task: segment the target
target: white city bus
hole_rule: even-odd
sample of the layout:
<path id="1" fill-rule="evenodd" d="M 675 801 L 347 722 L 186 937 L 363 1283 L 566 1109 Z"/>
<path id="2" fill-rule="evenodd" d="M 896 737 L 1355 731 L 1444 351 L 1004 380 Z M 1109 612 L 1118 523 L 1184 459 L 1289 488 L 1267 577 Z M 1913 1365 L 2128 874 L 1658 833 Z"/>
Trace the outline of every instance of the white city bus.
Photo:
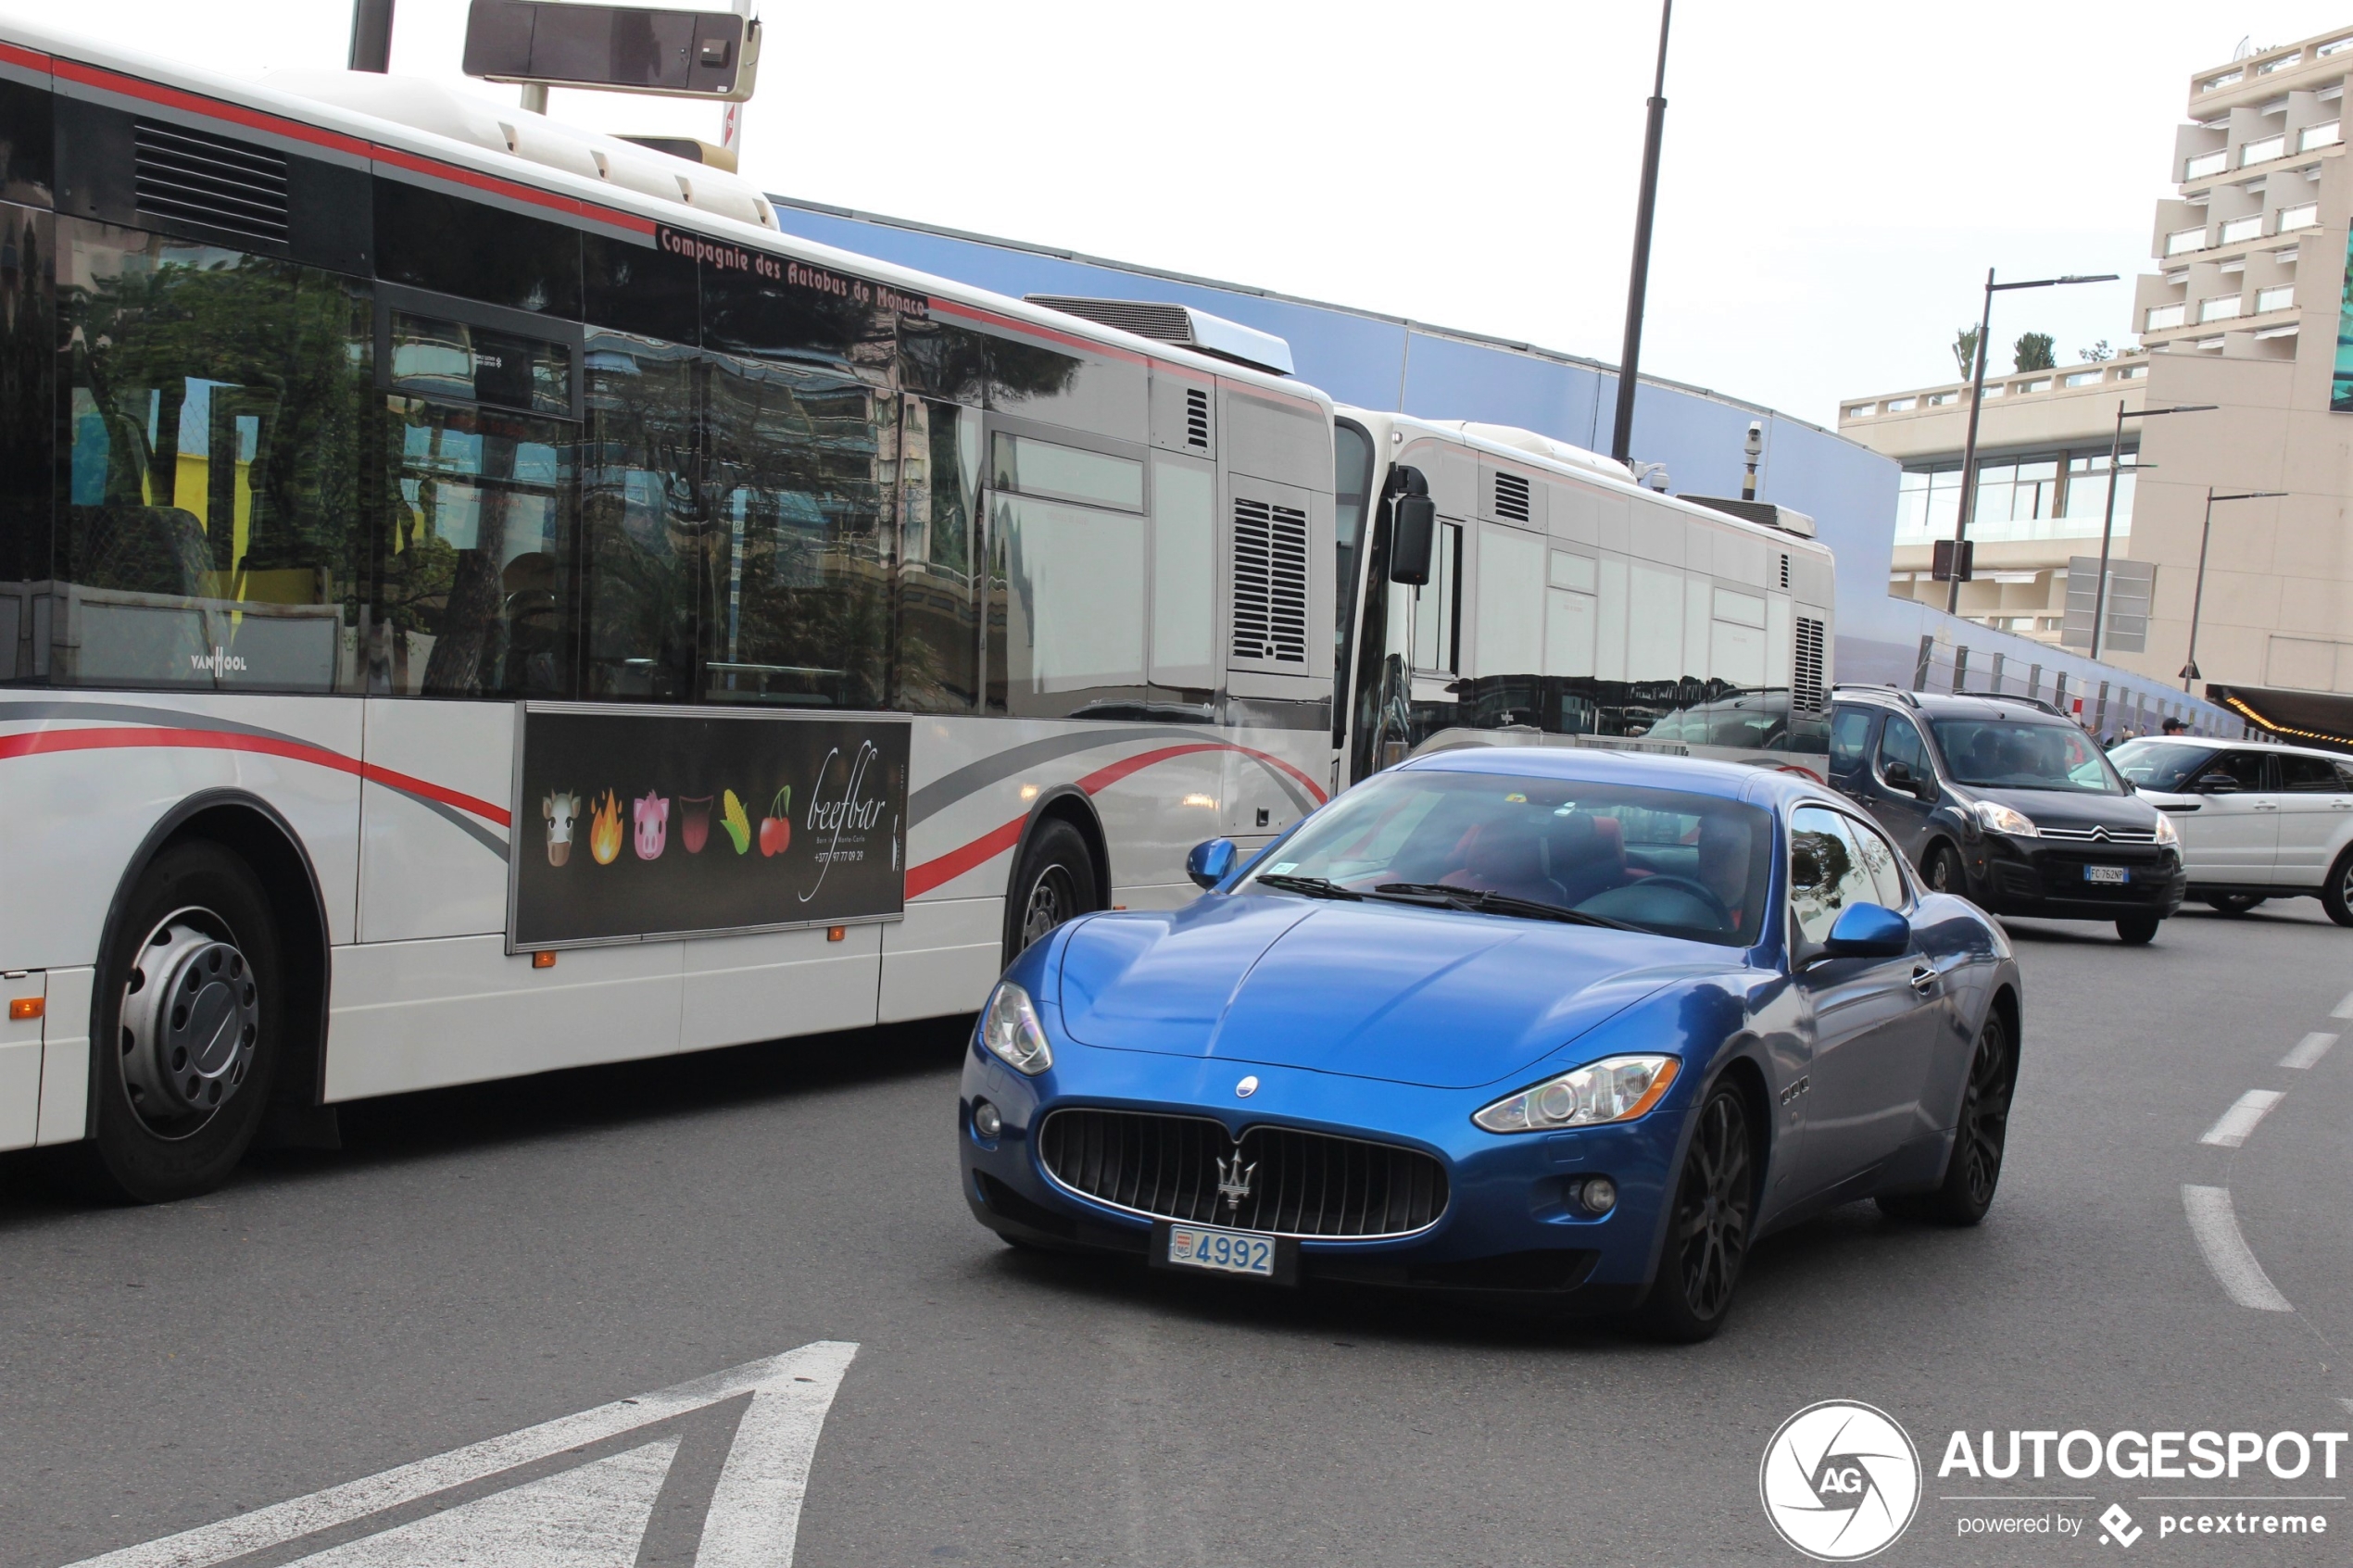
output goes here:
<path id="1" fill-rule="evenodd" d="M 1264 843 L 1350 779 L 1416 746 L 1533 739 L 1705 748 L 1727 702 L 1810 713 L 1698 589 L 1774 593 L 1771 532 L 1643 494 L 1610 464 L 1382 416 L 1347 416 L 1290 377 L 781 236 L 757 191 L 713 170 L 394 79 L 336 76 L 240 83 L 19 31 L 0 41 L 0 845 L 11 896 L 0 907 L 0 1148 L 69 1144 L 86 1174 L 134 1198 L 165 1198 L 218 1182 L 256 1136 L 324 1138 L 337 1102 L 407 1090 L 973 1010 L 1010 953 L 1074 911 L 1188 898 L 1184 851 L 1207 836 Z M 1445 549 L 1413 614 L 1387 566 L 1391 496 L 1419 484 L 1439 503 Z M 1690 577 L 1680 644 L 1707 663 L 1657 677 L 1623 607 L 1646 603 L 1642 561 Z M 1587 616 L 1593 634 L 1527 643 L 1526 614 Z M 1502 584 L 1528 550 L 1551 558 L 1541 604 Z M 1490 471 L 1522 480 L 1536 512 L 1498 511 Z M 1754 631 L 1803 640 L 1769 607 Z"/>

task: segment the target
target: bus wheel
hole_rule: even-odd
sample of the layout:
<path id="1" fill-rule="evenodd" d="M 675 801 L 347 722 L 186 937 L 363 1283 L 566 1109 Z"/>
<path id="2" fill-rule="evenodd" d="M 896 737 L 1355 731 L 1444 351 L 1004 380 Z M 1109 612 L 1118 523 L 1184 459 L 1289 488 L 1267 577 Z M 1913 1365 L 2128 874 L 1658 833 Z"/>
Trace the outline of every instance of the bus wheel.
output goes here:
<path id="1" fill-rule="evenodd" d="M 97 996 L 94 1138 L 82 1148 L 87 1185 L 108 1198 L 159 1203 L 219 1186 L 246 1152 L 263 1117 L 284 1022 L 280 947 L 264 889 L 244 860 L 217 844 L 195 839 L 167 847 L 144 872 L 125 904 L 114 950 L 103 956 Z"/>
<path id="2" fill-rule="evenodd" d="M 1007 963 L 1063 922 L 1096 909 L 1096 878 L 1091 855 L 1082 834 L 1066 822 L 1053 818 L 1040 824 L 1022 855 L 1009 895 L 1005 947 Z"/>

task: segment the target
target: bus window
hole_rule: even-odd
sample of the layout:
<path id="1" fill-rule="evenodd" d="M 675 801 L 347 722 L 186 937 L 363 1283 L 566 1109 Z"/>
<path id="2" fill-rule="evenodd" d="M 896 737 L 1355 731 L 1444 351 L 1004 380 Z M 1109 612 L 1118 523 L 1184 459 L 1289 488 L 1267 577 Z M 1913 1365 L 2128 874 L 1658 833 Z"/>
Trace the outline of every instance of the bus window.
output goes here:
<path id="1" fill-rule="evenodd" d="M 385 178 L 374 180 L 376 273 L 383 280 L 510 307 L 577 320 L 582 309 L 582 234 L 578 230 Z"/>
<path id="2" fill-rule="evenodd" d="M 980 593 L 976 570 L 981 470 L 981 416 L 976 409 L 910 396 L 904 402 L 900 469 L 906 508 L 895 587 L 897 603 L 891 706 L 911 712 L 971 713 L 977 708 Z"/>
<path id="3" fill-rule="evenodd" d="M 1335 512 L 1336 566 L 1335 587 L 1336 635 L 1333 685 L 1333 736 L 1336 746 L 1342 742 L 1346 729 L 1353 659 L 1351 631 L 1354 623 L 1361 575 L 1359 568 L 1370 508 L 1374 462 L 1373 444 L 1365 430 L 1344 419 L 1335 424 Z"/>
<path id="4" fill-rule="evenodd" d="M 582 616 L 585 627 L 584 696 L 685 702 L 691 696 L 696 546 L 702 521 L 698 483 L 696 395 L 698 355 L 676 345 L 593 331 L 585 338 L 586 420 L 581 459 L 583 535 Z"/>
<path id="5" fill-rule="evenodd" d="M 1452 673 L 1458 671 L 1460 646 L 1458 614 L 1460 607 L 1463 529 L 1461 523 L 1442 521 L 1438 523 L 1429 583 L 1414 592 L 1414 668 L 1424 672 Z"/>
<path id="6" fill-rule="evenodd" d="M 69 385 L 65 391 L 67 494 L 58 539 L 54 677 L 62 683 L 317 691 L 356 689 L 366 507 L 355 483 L 367 431 L 373 430 L 373 313 L 362 284 L 290 263 L 66 219 L 58 222 Z"/>
<path id="7" fill-rule="evenodd" d="M 46 675 L 49 646 L 32 642 L 34 585 L 50 579 L 57 356 L 50 272 L 53 220 L 48 213 L 0 205 L 0 681 Z"/>
<path id="8" fill-rule="evenodd" d="M 1199 460 L 1155 455 L 1152 459 L 1151 683 L 1162 699 L 1205 703 L 1217 682 L 1212 660 L 1214 633 L 1215 478 L 1214 467 Z"/>
<path id="9" fill-rule="evenodd" d="M 991 680 L 1002 682 L 1002 709 L 1017 717 L 1084 717 L 1089 709 L 1130 716 L 1146 697 L 1143 663 L 1145 523 L 1140 516 L 1000 493 L 991 513 L 991 566 L 1002 596 L 1002 620 L 991 611 Z"/>

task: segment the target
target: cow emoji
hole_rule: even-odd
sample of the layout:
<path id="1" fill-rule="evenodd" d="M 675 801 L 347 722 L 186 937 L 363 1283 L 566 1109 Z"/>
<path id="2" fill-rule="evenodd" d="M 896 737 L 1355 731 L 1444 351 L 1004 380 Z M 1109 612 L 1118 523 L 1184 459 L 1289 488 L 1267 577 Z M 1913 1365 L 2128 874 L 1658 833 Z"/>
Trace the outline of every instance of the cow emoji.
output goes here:
<path id="1" fill-rule="evenodd" d="M 638 859 L 645 860 L 657 859 L 664 851 L 671 802 L 666 798 L 650 793 L 632 803 L 635 830 L 634 849 Z"/>
<path id="2" fill-rule="evenodd" d="M 567 792 L 551 792 L 543 800 L 543 813 L 547 826 L 547 851 L 550 866 L 560 867 L 566 864 L 572 847 L 574 822 L 580 809 L 581 802 L 576 795 Z"/>

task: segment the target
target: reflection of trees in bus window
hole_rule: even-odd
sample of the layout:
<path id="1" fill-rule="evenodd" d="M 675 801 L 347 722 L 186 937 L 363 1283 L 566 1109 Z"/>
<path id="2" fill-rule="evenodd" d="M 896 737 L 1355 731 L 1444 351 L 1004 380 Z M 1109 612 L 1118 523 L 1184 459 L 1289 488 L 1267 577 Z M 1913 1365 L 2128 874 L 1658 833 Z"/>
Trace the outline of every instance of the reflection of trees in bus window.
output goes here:
<path id="1" fill-rule="evenodd" d="M 0 205 L 0 681 L 47 674 L 49 649 L 31 644 L 33 584 L 50 578 L 57 353 L 50 280 L 53 220 L 48 213 Z M 31 91 L 8 82 L 0 86 L 22 94 Z M 0 110 L 10 94 L 0 91 Z M 42 126 L 47 124 L 44 93 Z"/>
<path id="2" fill-rule="evenodd" d="M 572 545 L 573 432 L 568 423 L 395 395 L 386 399 L 391 476 L 390 513 L 367 649 L 369 689 L 397 696 L 570 696 L 573 652 L 564 589 Z"/>
<path id="3" fill-rule="evenodd" d="M 585 689 L 587 696 L 685 700 L 691 695 L 698 538 L 704 521 L 698 490 L 696 404 L 698 360 L 693 350 L 652 340 L 591 331 L 585 342 L 586 421 L 581 457 L 583 535 L 582 614 L 585 625 Z"/>
<path id="4" fill-rule="evenodd" d="M 67 495 L 54 571 L 70 585 L 57 623 L 77 625 L 78 642 L 61 648 L 54 675 L 66 681 L 304 690 L 348 689 L 357 683 L 356 631 L 365 554 L 359 487 L 364 427 L 371 421 L 372 319 L 362 284 L 293 264 L 69 220 L 59 222 L 69 382 L 66 394 Z"/>
<path id="5" fill-rule="evenodd" d="M 979 412 L 971 408 L 909 396 L 904 402 L 901 473 L 905 502 L 903 542 L 896 583 L 897 618 L 891 707 L 917 712 L 972 712 L 978 700 L 980 587 L 974 570 L 982 447 Z"/>
<path id="6" fill-rule="evenodd" d="M 990 370 L 989 408 L 1086 433 L 1141 443 L 1146 437 L 1148 420 L 1148 377 L 1144 365 L 1093 357 L 1076 357 L 1033 344 L 992 337 L 987 340 Z"/>
<path id="7" fill-rule="evenodd" d="M 376 273 L 389 282 L 576 320 L 581 308 L 582 236 L 579 230 L 389 179 L 374 180 Z"/>
<path id="8" fill-rule="evenodd" d="M 898 420 L 881 417 L 887 405 L 866 384 L 824 370 L 724 358 L 711 360 L 709 385 L 711 515 L 703 543 L 702 694 L 704 699 L 875 708 L 883 701 L 890 618 L 883 528 L 887 500 L 894 492 Z"/>
<path id="9" fill-rule="evenodd" d="M 703 345 L 756 359 L 818 370 L 883 387 L 890 382 L 898 354 L 897 321 L 891 312 L 843 295 L 774 282 L 750 274 L 705 267 L 701 275 L 700 313 Z"/>
<path id="10" fill-rule="evenodd" d="M 693 259 L 651 246 L 592 233 L 584 235 L 584 320 L 590 324 L 683 345 L 698 344 L 699 328 L 698 266 Z"/>
<path id="11" fill-rule="evenodd" d="M 977 405 L 986 401 L 989 371 L 988 337 L 933 320 L 901 319 L 898 327 L 900 384 L 908 390 L 958 402 Z"/>

